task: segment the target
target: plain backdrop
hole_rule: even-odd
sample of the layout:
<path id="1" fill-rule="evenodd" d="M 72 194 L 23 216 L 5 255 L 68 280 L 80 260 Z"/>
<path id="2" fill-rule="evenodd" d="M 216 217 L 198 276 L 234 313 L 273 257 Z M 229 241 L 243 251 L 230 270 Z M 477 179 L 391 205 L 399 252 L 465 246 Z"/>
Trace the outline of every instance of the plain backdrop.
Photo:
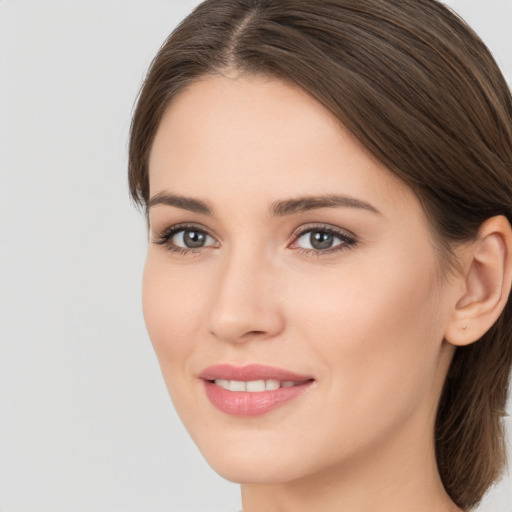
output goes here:
<path id="1" fill-rule="evenodd" d="M 0 467 L 0 512 L 234 512 L 240 508 L 239 487 L 223 480 L 207 466 L 184 430 L 171 405 L 144 326 L 140 301 L 140 282 L 146 244 L 144 219 L 129 202 L 126 178 L 127 135 L 134 101 L 150 61 L 171 29 L 197 2 L 192 0 L 60 1 L 0 0 Z M 492 50 L 507 76 L 512 79 L 512 0 L 454 0 L 449 3 L 476 29 Z M 509 472 L 480 508 L 486 512 L 512 512 L 512 484 Z M 511 442 L 512 425 L 507 426 Z"/>

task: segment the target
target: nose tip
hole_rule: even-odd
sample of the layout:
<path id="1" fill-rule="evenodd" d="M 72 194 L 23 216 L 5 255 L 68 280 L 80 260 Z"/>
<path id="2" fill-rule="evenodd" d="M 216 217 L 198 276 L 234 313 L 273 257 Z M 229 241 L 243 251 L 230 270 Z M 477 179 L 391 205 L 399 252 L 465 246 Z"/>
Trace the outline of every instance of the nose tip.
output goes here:
<path id="1" fill-rule="evenodd" d="M 239 319 L 235 318 L 231 320 L 217 322 L 214 328 L 210 332 L 216 339 L 223 340 L 234 343 L 241 343 L 252 340 L 264 339 L 271 336 L 271 329 L 265 330 L 251 330 L 251 325 L 245 325 Z"/>
<path id="2" fill-rule="evenodd" d="M 233 264 L 218 276 L 218 280 L 212 298 L 212 304 L 210 316 L 210 334 L 217 339 L 233 343 L 243 343 L 252 340 L 263 340 L 276 336 L 283 328 L 284 323 L 276 289 L 278 282 L 273 277 L 271 269 L 260 261 L 258 265 L 242 266 Z"/>
<path id="3" fill-rule="evenodd" d="M 255 295 L 248 297 L 247 290 L 243 297 L 233 293 L 228 296 L 225 292 L 220 300 L 216 301 L 211 317 L 210 333 L 217 339 L 233 343 L 242 343 L 254 340 L 264 340 L 275 336 L 282 330 L 283 322 L 279 311 L 272 299 L 270 294 L 258 301 L 258 306 L 254 305 Z"/>

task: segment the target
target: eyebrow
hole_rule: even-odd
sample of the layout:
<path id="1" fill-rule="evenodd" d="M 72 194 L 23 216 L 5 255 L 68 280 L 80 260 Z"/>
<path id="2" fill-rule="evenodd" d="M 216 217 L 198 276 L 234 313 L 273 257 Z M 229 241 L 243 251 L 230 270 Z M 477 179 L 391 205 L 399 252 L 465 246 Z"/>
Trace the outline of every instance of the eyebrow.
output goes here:
<path id="1" fill-rule="evenodd" d="M 146 213 L 148 213 L 151 208 L 157 205 L 163 205 L 172 206 L 196 213 L 207 215 L 213 215 L 213 209 L 204 201 L 171 193 L 167 192 L 159 192 L 152 197 L 148 202 L 146 206 Z"/>
<path id="2" fill-rule="evenodd" d="M 337 208 L 341 207 L 350 208 L 357 208 L 369 211 L 376 214 L 381 214 L 375 207 L 368 203 L 349 196 L 331 195 L 321 195 L 319 196 L 309 196 L 276 201 L 271 206 L 271 211 L 273 215 L 279 217 L 321 208 Z"/>
<path id="3" fill-rule="evenodd" d="M 336 195 L 328 194 L 329 195 L 306 196 L 276 201 L 271 204 L 270 209 L 271 214 L 276 217 L 283 217 L 291 214 L 302 213 L 310 210 L 324 208 L 337 208 L 341 207 L 362 209 L 376 214 L 381 215 L 381 212 L 371 204 L 349 196 Z M 163 205 L 172 206 L 196 213 L 212 216 L 214 215 L 214 209 L 205 201 L 193 198 L 183 196 L 167 192 L 159 192 L 148 201 L 146 210 L 147 214 L 151 208 L 157 205 Z"/>

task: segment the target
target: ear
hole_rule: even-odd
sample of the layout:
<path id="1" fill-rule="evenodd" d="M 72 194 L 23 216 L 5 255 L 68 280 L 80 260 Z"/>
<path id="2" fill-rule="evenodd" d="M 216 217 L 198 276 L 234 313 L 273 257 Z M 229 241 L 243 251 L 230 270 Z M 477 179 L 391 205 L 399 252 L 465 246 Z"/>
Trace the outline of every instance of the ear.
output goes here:
<path id="1" fill-rule="evenodd" d="M 463 272 L 460 277 L 462 286 L 458 287 L 450 317 L 446 327 L 445 336 L 446 341 L 457 346 L 462 346 L 470 344 L 481 338 L 497 320 L 506 305 L 511 290 L 512 276 L 512 231 L 509 221 L 503 216 L 496 216 L 487 220 L 480 229 L 476 240 L 462 250 L 461 259 L 463 263 Z"/>

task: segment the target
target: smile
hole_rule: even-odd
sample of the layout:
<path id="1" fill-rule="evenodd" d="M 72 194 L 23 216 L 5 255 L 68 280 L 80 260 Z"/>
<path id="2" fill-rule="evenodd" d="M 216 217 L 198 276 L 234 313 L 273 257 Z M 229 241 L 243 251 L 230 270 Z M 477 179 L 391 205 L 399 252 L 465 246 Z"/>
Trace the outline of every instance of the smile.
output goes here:
<path id="1" fill-rule="evenodd" d="M 295 373 L 278 368 L 260 365 L 251 365 L 240 367 L 229 365 L 216 365 L 203 370 L 199 376 L 203 380 L 205 393 L 210 402 L 218 409 L 224 413 L 234 416 L 255 416 L 267 413 L 301 396 L 315 381 L 312 377 Z"/>
<path id="2" fill-rule="evenodd" d="M 240 381 L 235 380 L 217 379 L 213 382 L 218 386 L 226 390 L 233 391 L 256 392 L 270 391 L 282 388 L 286 388 L 301 384 L 301 382 L 287 381 L 280 381 L 272 379 L 264 380 Z"/>

